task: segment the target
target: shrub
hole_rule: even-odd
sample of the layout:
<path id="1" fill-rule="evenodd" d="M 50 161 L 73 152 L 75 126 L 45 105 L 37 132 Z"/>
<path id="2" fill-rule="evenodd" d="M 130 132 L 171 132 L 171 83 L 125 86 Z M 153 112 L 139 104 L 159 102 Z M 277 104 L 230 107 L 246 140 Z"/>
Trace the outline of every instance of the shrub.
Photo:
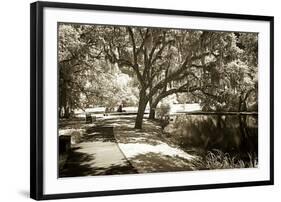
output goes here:
<path id="1" fill-rule="evenodd" d="M 231 156 L 227 153 L 225 153 L 220 150 L 214 149 L 216 150 L 208 151 L 206 155 L 206 156 L 201 158 L 200 160 L 196 160 L 193 162 L 195 166 L 199 169 L 224 169 L 243 168 L 250 168 L 257 167 L 257 162 L 253 163 L 253 157 L 250 153 L 249 155 L 248 153 L 250 161 L 245 162 L 244 160 L 240 159 L 235 156 Z"/>
<path id="2" fill-rule="evenodd" d="M 170 112 L 171 108 L 169 104 L 165 103 L 162 103 L 158 109 L 157 107 L 157 116 L 160 117 L 161 121 L 165 116 L 168 116 Z"/>

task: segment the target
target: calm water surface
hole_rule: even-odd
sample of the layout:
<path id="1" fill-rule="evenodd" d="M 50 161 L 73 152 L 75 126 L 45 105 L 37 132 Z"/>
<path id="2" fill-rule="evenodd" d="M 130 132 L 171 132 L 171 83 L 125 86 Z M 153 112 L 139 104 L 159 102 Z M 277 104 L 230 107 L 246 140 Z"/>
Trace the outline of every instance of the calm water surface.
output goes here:
<path id="1" fill-rule="evenodd" d="M 172 138 L 174 138 L 181 147 L 186 148 L 197 148 L 203 151 L 207 151 L 217 149 L 234 155 L 238 155 L 242 158 L 248 156 L 248 154 L 254 155 L 257 159 L 258 149 L 258 115 L 176 115 L 167 127 L 170 127 L 173 132 L 171 134 Z"/>

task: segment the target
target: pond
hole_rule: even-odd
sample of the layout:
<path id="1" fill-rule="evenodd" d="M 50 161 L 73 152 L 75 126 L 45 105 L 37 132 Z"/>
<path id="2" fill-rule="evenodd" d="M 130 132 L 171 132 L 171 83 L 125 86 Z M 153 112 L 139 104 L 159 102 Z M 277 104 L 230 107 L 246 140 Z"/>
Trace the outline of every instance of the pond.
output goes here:
<path id="1" fill-rule="evenodd" d="M 227 115 L 223 114 L 209 115 L 191 115 L 181 114 L 173 116 L 171 122 L 166 126 L 164 130 L 177 145 L 186 150 L 195 150 L 201 153 L 205 153 L 214 150 L 218 150 L 227 153 L 232 156 L 237 156 L 241 159 L 249 159 L 249 156 L 254 157 L 257 161 L 258 147 L 258 115 Z"/>

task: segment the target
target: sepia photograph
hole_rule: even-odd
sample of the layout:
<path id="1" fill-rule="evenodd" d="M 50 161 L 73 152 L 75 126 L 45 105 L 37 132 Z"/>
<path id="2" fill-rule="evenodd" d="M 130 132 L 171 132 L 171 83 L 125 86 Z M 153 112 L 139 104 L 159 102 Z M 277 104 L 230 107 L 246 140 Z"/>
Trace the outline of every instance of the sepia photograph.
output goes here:
<path id="1" fill-rule="evenodd" d="M 192 171 L 227 169 L 259 168 L 258 142 L 258 32 L 240 32 L 213 30 L 200 30 L 177 28 L 70 23 L 57 22 L 58 107 L 57 111 L 58 121 L 58 178 L 73 177 L 135 174 Z"/>

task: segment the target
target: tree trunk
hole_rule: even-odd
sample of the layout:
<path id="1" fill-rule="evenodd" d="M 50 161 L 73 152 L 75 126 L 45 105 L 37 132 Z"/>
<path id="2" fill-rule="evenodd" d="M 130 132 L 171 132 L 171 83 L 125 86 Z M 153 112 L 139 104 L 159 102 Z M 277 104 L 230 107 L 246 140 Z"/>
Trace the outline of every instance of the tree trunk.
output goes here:
<path id="1" fill-rule="evenodd" d="M 153 119 L 154 121 L 155 117 L 155 108 L 150 108 L 149 117 L 149 119 Z"/>
<path id="2" fill-rule="evenodd" d="M 150 107 L 149 118 L 150 119 L 155 119 L 155 113 L 158 102 L 153 102 Z"/>
<path id="3" fill-rule="evenodd" d="M 142 129 L 143 118 L 145 110 L 148 100 L 146 98 L 145 92 L 142 92 L 141 90 L 140 95 L 139 103 L 138 107 L 138 111 L 135 123 L 135 129 Z"/>
<path id="4" fill-rule="evenodd" d="M 149 119 L 155 119 L 155 114 L 156 108 L 159 102 L 165 97 L 169 95 L 170 94 L 164 95 L 166 94 L 160 94 L 159 96 L 154 99 L 154 103 L 153 101 L 150 108 Z"/>

